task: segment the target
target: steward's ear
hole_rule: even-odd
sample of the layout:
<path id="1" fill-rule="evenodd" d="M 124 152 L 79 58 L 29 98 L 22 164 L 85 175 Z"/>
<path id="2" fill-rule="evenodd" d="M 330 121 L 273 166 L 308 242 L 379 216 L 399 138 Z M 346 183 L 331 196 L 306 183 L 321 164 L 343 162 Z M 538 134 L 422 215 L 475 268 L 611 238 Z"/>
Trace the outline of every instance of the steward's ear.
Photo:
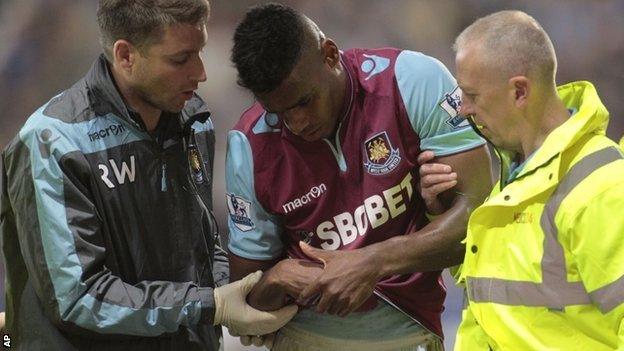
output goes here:
<path id="1" fill-rule="evenodd" d="M 510 87 L 513 92 L 514 96 L 513 97 L 516 107 L 521 108 L 525 107 L 527 104 L 529 96 L 531 92 L 531 81 L 525 76 L 516 76 L 509 79 L 509 83 Z"/>

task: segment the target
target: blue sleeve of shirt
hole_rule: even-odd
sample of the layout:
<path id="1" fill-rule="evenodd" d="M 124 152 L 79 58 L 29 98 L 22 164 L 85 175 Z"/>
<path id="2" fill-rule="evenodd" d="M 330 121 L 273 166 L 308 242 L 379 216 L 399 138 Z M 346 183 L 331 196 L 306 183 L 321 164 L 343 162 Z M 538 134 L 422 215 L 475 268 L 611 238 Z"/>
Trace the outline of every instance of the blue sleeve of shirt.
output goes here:
<path id="1" fill-rule="evenodd" d="M 282 256 L 283 244 L 281 240 L 281 229 L 278 218 L 269 214 L 258 201 L 255 193 L 253 171 L 253 159 L 250 144 L 245 135 L 239 131 L 234 130 L 229 132 L 226 159 L 226 201 L 228 212 L 229 241 L 228 248 L 234 254 L 241 257 L 258 260 L 269 260 Z"/>
<path id="2" fill-rule="evenodd" d="M 482 145 L 486 142 L 474 132 L 466 120 L 459 116 L 458 112 L 461 101 L 461 91 L 452 75 L 440 61 L 420 53 L 406 50 L 400 53 L 395 64 L 395 74 L 400 93 L 406 108 L 410 122 L 414 130 L 421 137 L 421 150 L 432 150 L 438 157 L 462 152 Z"/>

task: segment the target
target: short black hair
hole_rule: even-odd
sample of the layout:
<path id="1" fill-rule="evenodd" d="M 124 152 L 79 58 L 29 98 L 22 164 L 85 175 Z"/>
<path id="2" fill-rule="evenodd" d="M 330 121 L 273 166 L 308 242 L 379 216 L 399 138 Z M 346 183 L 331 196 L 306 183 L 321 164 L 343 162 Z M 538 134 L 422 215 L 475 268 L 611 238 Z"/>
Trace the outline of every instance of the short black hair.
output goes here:
<path id="1" fill-rule="evenodd" d="M 270 3 L 251 8 L 236 29 L 234 36 L 234 45 L 232 50 L 231 59 L 238 72 L 238 85 L 251 90 L 254 94 L 270 92 L 279 86 L 284 79 L 289 75 L 300 57 L 305 40 L 306 22 L 305 17 L 290 7 L 275 3 Z"/>

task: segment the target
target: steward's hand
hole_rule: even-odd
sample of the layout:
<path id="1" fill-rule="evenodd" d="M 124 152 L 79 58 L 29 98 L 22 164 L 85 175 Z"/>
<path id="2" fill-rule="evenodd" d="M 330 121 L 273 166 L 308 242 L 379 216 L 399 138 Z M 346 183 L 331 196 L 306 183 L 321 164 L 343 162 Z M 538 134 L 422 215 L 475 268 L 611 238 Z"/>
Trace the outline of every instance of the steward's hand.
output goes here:
<path id="1" fill-rule="evenodd" d="M 323 263 L 324 271 L 299 294 L 298 303 L 305 306 L 311 298 L 321 295 L 315 310 L 320 313 L 336 314 L 343 317 L 359 308 L 373 293 L 374 288 L 379 279 L 379 266 L 374 257 L 363 249 L 344 251 L 327 251 L 314 248 L 300 241 L 300 247 L 306 255 Z"/>
<path id="2" fill-rule="evenodd" d="M 215 310 L 214 325 L 220 324 L 226 327 L 233 333 L 240 335 L 263 335 L 276 331 L 288 322 L 297 313 L 297 305 L 292 305 L 286 306 L 276 311 L 266 312 L 260 311 L 248 305 L 246 301 L 246 296 L 253 287 L 260 279 L 262 275 L 262 271 L 257 271 L 238 281 L 214 289 Z"/>
<path id="3" fill-rule="evenodd" d="M 445 208 L 439 199 L 438 195 L 449 189 L 453 188 L 457 183 L 457 174 L 453 172 L 451 167 L 447 165 L 439 163 L 430 163 L 436 157 L 432 151 L 424 151 L 418 156 L 417 160 L 420 166 L 419 170 L 420 176 L 420 181 L 419 185 L 421 195 L 424 200 L 427 207 L 427 211 L 431 214 L 436 215 L 442 214 L 445 210 Z"/>

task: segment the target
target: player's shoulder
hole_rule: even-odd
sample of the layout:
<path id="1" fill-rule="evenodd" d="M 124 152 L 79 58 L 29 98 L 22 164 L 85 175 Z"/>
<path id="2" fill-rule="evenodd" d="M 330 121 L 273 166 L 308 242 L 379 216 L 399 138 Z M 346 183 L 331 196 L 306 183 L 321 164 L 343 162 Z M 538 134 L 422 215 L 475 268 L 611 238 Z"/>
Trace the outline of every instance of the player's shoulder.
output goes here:
<path id="1" fill-rule="evenodd" d="M 343 53 L 343 58 L 350 72 L 363 88 L 368 91 L 383 94 L 384 90 L 391 91 L 396 88 L 396 81 L 419 81 L 437 79 L 441 76 L 452 79 L 452 76 L 444 64 L 435 58 L 420 52 L 387 47 L 386 48 L 366 49 L 357 48 L 348 50 Z"/>
<path id="2" fill-rule="evenodd" d="M 392 89 L 394 78 L 394 68 L 396 60 L 402 50 L 394 48 L 379 48 L 373 49 L 355 48 L 343 52 L 342 58 L 351 79 L 357 81 L 358 85 L 368 92 L 381 93 L 385 90 L 388 91 Z"/>
<path id="3" fill-rule="evenodd" d="M 264 109 L 260 103 L 255 102 L 242 113 L 240 118 L 238 122 L 234 125 L 233 130 L 239 131 L 246 135 L 253 133 L 253 130 L 258 121 L 262 119 L 266 113 L 265 109 Z"/>

